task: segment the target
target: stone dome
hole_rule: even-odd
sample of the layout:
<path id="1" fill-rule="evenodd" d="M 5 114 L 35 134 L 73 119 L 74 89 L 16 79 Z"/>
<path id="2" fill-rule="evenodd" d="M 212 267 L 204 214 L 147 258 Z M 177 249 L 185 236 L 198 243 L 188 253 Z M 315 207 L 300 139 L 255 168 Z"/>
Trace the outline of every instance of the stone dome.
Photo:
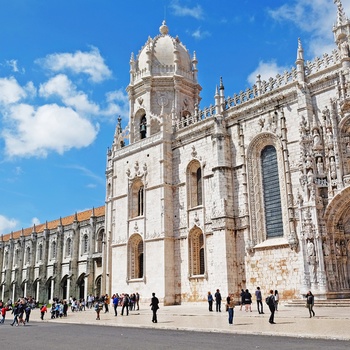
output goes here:
<path id="1" fill-rule="evenodd" d="M 148 62 L 150 59 L 150 64 L 152 68 L 152 73 L 164 73 L 162 75 L 166 72 L 170 73 L 175 71 L 170 67 L 175 67 L 175 61 L 177 56 L 177 64 L 178 70 L 185 72 L 190 72 L 192 69 L 192 64 L 190 55 L 188 51 L 178 38 L 171 37 L 168 33 L 169 30 L 164 21 L 163 22 L 159 29 L 161 33 L 153 39 L 149 37 L 146 43 L 140 51 L 138 55 L 136 69 L 142 72 L 149 69 Z"/>

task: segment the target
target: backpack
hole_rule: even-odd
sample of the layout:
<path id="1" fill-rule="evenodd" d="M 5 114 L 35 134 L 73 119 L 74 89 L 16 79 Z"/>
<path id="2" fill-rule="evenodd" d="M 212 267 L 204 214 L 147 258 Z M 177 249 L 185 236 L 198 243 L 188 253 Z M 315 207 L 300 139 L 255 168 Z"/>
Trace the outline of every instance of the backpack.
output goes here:
<path id="1" fill-rule="evenodd" d="M 267 296 L 265 300 L 267 305 L 270 305 L 271 300 L 269 295 L 268 298 Z"/>

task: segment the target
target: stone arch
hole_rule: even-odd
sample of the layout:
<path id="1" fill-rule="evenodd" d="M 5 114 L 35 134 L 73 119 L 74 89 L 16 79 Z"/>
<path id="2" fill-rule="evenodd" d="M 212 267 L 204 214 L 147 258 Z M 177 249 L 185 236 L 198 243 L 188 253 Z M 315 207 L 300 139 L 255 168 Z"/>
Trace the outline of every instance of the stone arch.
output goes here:
<path id="1" fill-rule="evenodd" d="M 274 147 L 276 151 L 281 204 L 283 228 L 282 236 L 286 238 L 289 236 L 289 228 L 287 196 L 287 188 L 285 178 L 285 169 L 282 144 L 277 136 L 269 132 L 264 132 L 255 137 L 248 146 L 246 152 L 248 180 L 248 187 L 250 219 L 250 226 L 251 230 L 250 235 L 251 245 L 254 246 L 261 243 L 267 239 L 265 213 L 264 208 L 263 187 L 261 156 L 262 151 L 268 146 Z"/>
<path id="2" fill-rule="evenodd" d="M 129 279 L 138 279 L 144 277 L 144 243 L 142 238 L 140 234 L 135 233 L 129 238 L 128 245 L 128 273 Z"/>
<path id="3" fill-rule="evenodd" d="M 189 263 L 189 276 L 192 277 L 192 276 L 205 275 L 206 271 L 205 256 L 205 240 L 203 232 L 199 227 L 195 226 L 190 231 L 188 235 L 188 241 Z"/>
<path id="4" fill-rule="evenodd" d="M 325 266 L 327 277 L 328 290 L 331 292 L 339 292 L 343 294 L 343 291 L 350 289 L 350 205 L 350 187 L 346 187 L 332 199 L 326 209 L 324 216 L 325 229 L 326 233 L 323 238 L 323 252 L 325 259 Z"/>
<path id="5" fill-rule="evenodd" d="M 203 177 L 201 163 L 197 159 L 193 159 L 188 165 L 186 170 L 187 184 L 187 200 L 188 208 L 196 207 L 203 204 Z"/>

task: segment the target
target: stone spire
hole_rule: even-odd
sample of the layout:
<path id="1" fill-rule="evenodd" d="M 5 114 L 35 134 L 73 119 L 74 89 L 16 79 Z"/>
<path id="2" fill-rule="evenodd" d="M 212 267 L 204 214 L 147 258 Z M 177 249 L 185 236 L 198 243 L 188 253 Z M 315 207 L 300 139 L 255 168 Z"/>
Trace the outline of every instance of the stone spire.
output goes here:
<path id="1" fill-rule="evenodd" d="M 298 42 L 297 57 L 296 61 L 297 71 L 298 82 L 300 83 L 304 81 L 305 79 L 304 60 L 304 53 L 302 45 L 300 38 L 298 38 Z"/>
<path id="2" fill-rule="evenodd" d="M 341 0 L 334 0 L 334 2 L 337 6 L 337 24 L 336 24 L 338 27 L 343 25 L 349 20 L 346 17 L 342 4 Z"/>

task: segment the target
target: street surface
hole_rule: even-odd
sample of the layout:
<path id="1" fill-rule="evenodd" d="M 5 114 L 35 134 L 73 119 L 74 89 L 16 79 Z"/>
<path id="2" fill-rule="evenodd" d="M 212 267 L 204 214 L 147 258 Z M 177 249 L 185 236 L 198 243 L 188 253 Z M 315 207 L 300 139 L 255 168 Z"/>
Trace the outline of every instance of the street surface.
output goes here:
<path id="1" fill-rule="evenodd" d="M 213 350 L 226 349 L 249 350 L 253 349 L 266 350 L 276 349 L 281 350 L 320 350 L 324 349 L 349 350 L 349 341 L 320 339 L 299 338 L 272 336 L 204 332 L 167 330 L 161 329 L 132 328 L 103 325 L 90 325 L 68 324 L 49 322 L 31 322 L 24 326 L 10 327 L 11 317 L 8 317 L 4 324 L 0 324 L 1 342 L 1 349 L 12 350 L 24 349 L 29 350 L 39 350 L 43 349 L 56 350 L 70 349 L 75 350 L 119 349 L 124 350 L 145 350 L 149 349 L 156 350 L 172 349 L 177 350 Z"/>

